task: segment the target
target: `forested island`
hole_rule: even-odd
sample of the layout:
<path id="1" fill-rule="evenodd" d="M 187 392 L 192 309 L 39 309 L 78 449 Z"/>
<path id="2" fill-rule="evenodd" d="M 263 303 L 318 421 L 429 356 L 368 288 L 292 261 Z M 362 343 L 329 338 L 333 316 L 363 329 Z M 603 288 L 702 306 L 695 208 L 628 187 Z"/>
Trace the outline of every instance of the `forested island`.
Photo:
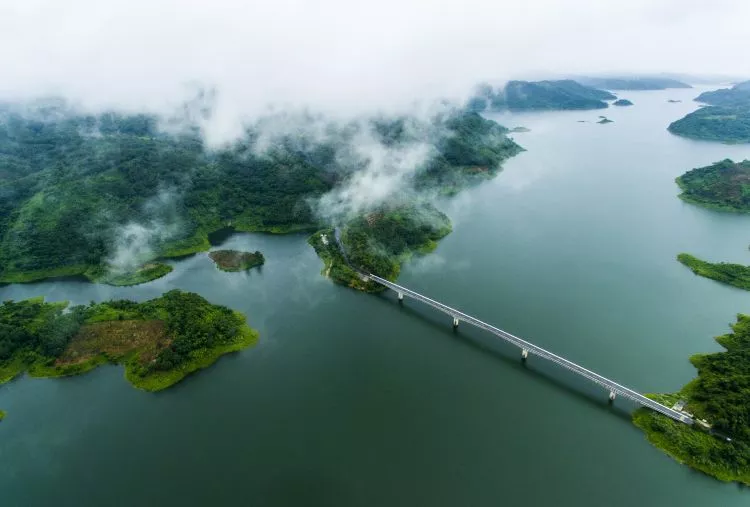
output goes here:
<path id="1" fill-rule="evenodd" d="M 633 102 L 627 99 L 618 99 L 612 103 L 612 105 L 617 106 L 630 106 L 634 105 Z"/>
<path id="2" fill-rule="evenodd" d="M 144 282 L 168 273 L 172 267 L 156 260 L 209 250 L 208 234 L 227 227 L 240 231 L 280 233 L 317 230 L 335 223 L 354 222 L 379 211 L 372 209 L 356 209 L 334 216 L 320 205 L 321 196 L 346 186 L 370 163 L 369 154 L 357 154 L 355 147 L 363 136 L 374 141 L 380 148 L 398 153 L 421 147 L 428 156 L 416 160 L 408 182 L 409 191 L 452 195 L 468 185 L 494 176 L 503 160 L 523 150 L 506 135 L 508 130 L 472 112 L 446 109 L 425 120 L 410 116 L 374 117 L 344 124 L 309 115 L 278 121 L 298 123 L 300 128 L 268 138 L 274 118 L 247 125 L 244 137 L 229 145 L 216 148 L 206 147 L 198 126 L 167 133 L 161 128 L 160 119 L 146 114 L 126 115 L 113 112 L 96 115 L 80 114 L 62 101 L 52 100 L 22 105 L 0 105 L 0 283 L 26 282 L 50 277 L 79 275 L 98 282 L 126 285 Z M 319 126 L 327 130 L 323 139 L 311 134 Z"/>
<path id="3" fill-rule="evenodd" d="M 675 180 L 682 191 L 679 197 L 685 201 L 713 209 L 736 212 L 750 212 L 750 160 L 735 163 L 728 158 L 708 166 L 690 170 Z"/>
<path id="4" fill-rule="evenodd" d="M 699 109 L 670 124 L 668 130 L 675 134 L 695 139 L 733 143 L 750 143 L 750 80 L 738 84 L 730 89 L 723 89 L 702 93 L 694 100 L 711 105 Z"/>
<path id="5" fill-rule="evenodd" d="M 606 100 L 614 100 L 616 96 L 606 91 L 583 85 L 573 80 L 558 80 L 554 81 L 509 81 L 504 87 L 496 89 L 487 83 L 479 86 L 467 104 L 467 108 L 474 111 L 500 111 L 507 110 L 514 111 L 537 110 L 580 110 L 603 109 L 608 107 Z"/>
<path id="6" fill-rule="evenodd" d="M 660 77 L 583 77 L 575 79 L 588 86 L 610 90 L 661 90 L 673 88 L 692 88 L 689 84 L 683 82 L 675 79 Z"/>
<path id="7" fill-rule="evenodd" d="M 0 307 L 0 385 L 25 372 L 36 377 L 58 377 L 85 373 L 104 363 L 124 364 L 127 380 L 136 387 L 149 391 L 157 391 L 169 387 L 195 371 L 208 367 L 224 354 L 245 348 L 257 341 L 259 334 L 248 326 L 243 315 L 225 307 L 211 304 L 197 294 L 173 290 L 158 298 L 141 303 L 125 300 L 117 300 L 71 307 L 66 303 L 46 303 L 42 297 L 17 302 L 5 301 Z"/>
<path id="8" fill-rule="evenodd" d="M 649 441 L 679 461 L 723 481 L 736 481 L 750 485 L 750 316 L 738 315 L 736 324 L 732 326 L 732 333 L 715 338 L 727 351 L 717 353 L 691 356 L 690 361 L 698 369 L 698 376 L 677 393 L 665 395 L 651 395 L 652 398 L 668 406 L 678 403 L 698 420 L 705 420 L 705 424 L 686 425 L 642 407 L 633 414 L 634 423 L 645 432 Z"/>
<path id="9" fill-rule="evenodd" d="M 245 271 L 263 265 L 265 261 L 263 254 L 259 251 L 251 252 L 245 252 L 233 250 L 217 250 L 209 252 L 209 257 L 217 266 L 220 270 L 232 272 Z"/>

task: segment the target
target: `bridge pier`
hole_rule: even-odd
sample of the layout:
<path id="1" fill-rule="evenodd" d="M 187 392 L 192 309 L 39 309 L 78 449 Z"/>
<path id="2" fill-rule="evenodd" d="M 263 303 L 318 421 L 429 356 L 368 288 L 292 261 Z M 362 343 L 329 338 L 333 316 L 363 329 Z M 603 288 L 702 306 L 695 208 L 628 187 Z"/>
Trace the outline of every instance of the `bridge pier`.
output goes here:
<path id="1" fill-rule="evenodd" d="M 528 349 L 522 349 L 521 355 L 522 361 L 526 361 L 528 357 L 528 353 L 529 353 Z"/>
<path id="2" fill-rule="evenodd" d="M 398 300 L 399 302 L 403 302 L 404 298 L 404 296 L 403 292 L 398 292 L 397 294 Z"/>
<path id="3" fill-rule="evenodd" d="M 614 401 L 616 397 L 616 393 L 614 391 L 610 391 L 609 396 L 609 401 L 610 403 Z"/>
<path id="4" fill-rule="evenodd" d="M 459 323 L 459 319 L 456 317 L 454 317 L 453 320 L 453 328 L 456 329 L 458 327 Z"/>

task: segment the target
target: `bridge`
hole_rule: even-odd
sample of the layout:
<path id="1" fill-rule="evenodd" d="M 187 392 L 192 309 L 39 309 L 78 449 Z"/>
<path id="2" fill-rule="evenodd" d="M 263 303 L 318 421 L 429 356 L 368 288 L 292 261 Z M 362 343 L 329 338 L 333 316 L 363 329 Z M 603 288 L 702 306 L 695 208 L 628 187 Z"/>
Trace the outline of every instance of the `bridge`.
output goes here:
<path id="1" fill-rule="evenodd" d="M 558 365 L 603 387 L 609 391 L 609 398 L 612 402 L 618 395 L 627 398 L 642 406 L 647 407 L 680 422 L 690 425 L 694 424 L 694 419 L 681 412 L 677 411 L 648 398 L 633 390 L 540 347 L 451 307 L 373 274 L 367 273 L 352 267 L 366 280 L 372 280 L 396 292 L 399 301 L 403 301 L 406 296 L 426 304 L 452 317 L 454 328 L 458 327 L 459 322 L 464 322 L 489 332 L 520 349 L 522 359 L 526 360 L 529 354 L 535 355 Z"/>

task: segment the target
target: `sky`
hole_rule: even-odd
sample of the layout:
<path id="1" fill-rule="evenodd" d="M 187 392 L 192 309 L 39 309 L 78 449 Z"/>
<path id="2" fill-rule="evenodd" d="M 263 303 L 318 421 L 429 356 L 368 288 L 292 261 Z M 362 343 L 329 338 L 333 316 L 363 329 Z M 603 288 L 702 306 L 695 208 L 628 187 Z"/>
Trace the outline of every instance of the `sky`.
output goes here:
<path id="1" fill-rule="evenodd" d="M 465 97 L 478 81 L 500 83 L 508 79 L 577 73 L 658 72 L 664 71 L 750 75 L 750 61 L 745 54 L 750 44 L 750 0 L 630 0 L 617 2 L 602 0 L 307 0 L 64 0 L 1 0 L 0 5 L 0 98 L 14 98 L 45 94 L 62 94 L 90 107 L 113 107 L 166 111 L 195 93 L 196 85 L 213 86 L 217 91 L 215 122 L 218 136 L 231 135 L 236 118 L 255 115 L 269 108 L 304 107 L 346 115 L 405 107 L 417 101 Z"/>

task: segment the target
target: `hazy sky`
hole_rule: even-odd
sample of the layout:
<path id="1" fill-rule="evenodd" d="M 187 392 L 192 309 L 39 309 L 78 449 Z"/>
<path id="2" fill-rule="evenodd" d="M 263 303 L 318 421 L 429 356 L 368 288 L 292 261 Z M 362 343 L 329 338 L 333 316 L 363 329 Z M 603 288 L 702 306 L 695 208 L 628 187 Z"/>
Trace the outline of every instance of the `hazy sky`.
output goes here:
<path id="1" fill-rule="evenodd" d="M 350 112 L 385 107 L 399 107 L 417 98 L 456 97 L 481 80 L 500 81 L 514 77 L 552 73 L 623 71 L 671 71 L 749 74 L 750 0 L 367 0 L 202 0 L 0 0 L 0 96 L 62 92 L 89 103 L 160 108 L 184 99 L 189 81 L 217 85 L 220 112 L 225 116 L 254 111 L 270 102 L 310 105 L 315 108 Z"/>

